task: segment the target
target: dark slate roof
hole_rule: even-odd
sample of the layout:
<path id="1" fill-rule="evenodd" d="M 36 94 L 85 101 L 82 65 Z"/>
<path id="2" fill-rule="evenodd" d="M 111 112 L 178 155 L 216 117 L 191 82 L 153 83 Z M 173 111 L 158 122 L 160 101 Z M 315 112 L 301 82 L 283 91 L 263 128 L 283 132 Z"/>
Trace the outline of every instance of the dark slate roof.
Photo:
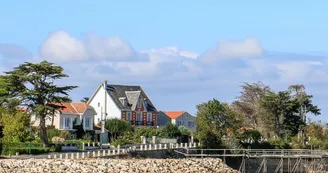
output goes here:
<path id="1" fill-rule="evenodd" d="M 120 85 L 113 85 L 109 84 L 106 89 L 112 99 L 115 103 L 121 110 L 125 110 L 129 111 L 134 110 L 135 107 L 137 103 L 139 96 L 140 95 L 143 99 L 144 97 L 144 103 L 146 108 L 148 112 L 155 111 L 157 111 L 155 107 L 145 93 L 140 86 Z M 119 99 L 119 98 L 123 98 L 121 97 L 126 97 L 129 103 L 128 105 L 123 105 Z"/>

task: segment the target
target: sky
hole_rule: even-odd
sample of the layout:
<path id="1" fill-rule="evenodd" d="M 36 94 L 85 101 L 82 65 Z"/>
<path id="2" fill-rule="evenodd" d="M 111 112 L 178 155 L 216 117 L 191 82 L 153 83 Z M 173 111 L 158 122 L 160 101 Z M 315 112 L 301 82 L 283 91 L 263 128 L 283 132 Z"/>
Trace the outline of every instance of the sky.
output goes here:
<path id="1" fill-rule="evenodd" d="M 205 1 L 169 0 L 162 1 L 142 0 L 134 1 L 122 0 L 118 1 L 108 0 L 88 1 L 90 0 L 24 1 L 13 0 L 0 2 L 0 72 L 7 71 L 26 61 L 37 62 L 46 60 L 62 66 L 70 77 L 59 82 L 62 85 L 76 85 L 80 87 L 70 93 L 73 100 L 78 101 L 82 98 L 91 96 L 99 84 L 106 80 L 111 84 L 119 84 L 140 85 L 159 111 L 185 110 L 195 115 L 197 105 L 214 98 L 229 103 L 237 99 L 243 82 L 262 82 L 276 91 L 287 89 L 290 84 L 303 84 L 309 94 L 313 94 L 313 102 L 321 108 L 322 115 L 310 118 L 327 122 L 328 107 L 326 103 L 328 80 L 328 48 L 327 44 L 328 36 L 327 1 L 319 0 L 315 1 L 290 0 L 262 1 L 258 0 L 238 1 L 209 0 Z"/>

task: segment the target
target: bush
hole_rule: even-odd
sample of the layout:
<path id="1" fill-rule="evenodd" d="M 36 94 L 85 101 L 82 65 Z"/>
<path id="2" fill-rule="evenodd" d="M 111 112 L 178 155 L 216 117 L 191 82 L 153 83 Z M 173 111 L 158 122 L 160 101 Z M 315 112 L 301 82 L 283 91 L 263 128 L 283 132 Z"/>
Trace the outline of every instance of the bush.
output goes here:
<path id="1" fill-rule="evenodd" d="M 110 144 L 114 146 L 122 145 L 120 146 L 124 145 L 133 144 L 133 142 L 125 139 L 118 139 L 114 141 Z"/>
<path id="2" fill-rule="evenodd" d="M 47 127 L 47 135 L 48 139 L 52 139 L 51 140 L 55 137 L 57 137 L 61 135 L 61 131 L 57 129 L 53 128 L 51 128 Z"/>
<path id="3" fill-rule="evenodd" d="M 29 148 L 31 147 L 31 154 L 37 154 L 46 153 L 51 151 L 51 148 L 44 148 L 42 143 L 34 142 L 36 141 L 31 142 L 31 146 L 29 142 L 18 142 L 6 141 L 2 141 L 2 150 L 1 154 L 6 155 L 12 154 L 13 155 L 17 152 L 19 152 L 21 154 L 28 154 L 29 152 Z"/>
<path id="4" fill-rule="evenodd" d="M 71 135 L 69 131 L 61 131 L 60 136 L 59 134 L 60 137 L 65 139 L 69 139 Z"/>
<path id="5" fill-rule="evenodd" d="M 276 149 L 290 149 L 291 147 L 288 143 L 284 142 L 286 141 L 280 138 L 271 138 L 273 139 L 269 139 L 268 142 Z"/>

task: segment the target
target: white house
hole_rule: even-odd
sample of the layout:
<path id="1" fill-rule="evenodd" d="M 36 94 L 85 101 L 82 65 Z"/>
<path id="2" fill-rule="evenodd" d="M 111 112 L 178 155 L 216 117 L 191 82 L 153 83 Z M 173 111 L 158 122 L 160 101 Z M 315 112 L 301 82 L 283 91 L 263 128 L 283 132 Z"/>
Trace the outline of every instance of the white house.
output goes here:
<path id="1" fill-rule="evenodd" d="M 171 123 L 176 125 L 179 126 L 183 126 L 194 132 L 196 131 L 196 125 L 195 120 L 196 122 L 196 117 L 192 115 L 185 111 L 169 111 L 164 113 L 171 118 Z"/>
<path id="2" fill-rule="evenodd" d="M 129 121 L 132 125 L 149 126 L 156 126 L 157 115 L 157 111 L 152 103 L 143 90 L 140 86 L 122 85 L 117 85 L 107 84 L 107 81 L 99 85 L 95 92 L 89 100 L 88 103 L 90 105 L 94 108 L 97 113 L 95 120 L 96 125 L 103 120 L 115 118 L 122 119 Z"/>
<path id="3" fill-rule="evenodd" d="M 93 107 L 92 107 L 85 103 L 55 103 L 57 104 L 65 107 L 66 108 L 62 108 L 56 112 L 54 117 L 47 118 L 46 121 L 46 125 L 54 125 L 56 129 L 63 130 L 73 130 L 74 125 L 79 125 L 83 124 L 84 131 L 85 130 L 94 130 L 94 123 L 93 125 L 95 114 L 96 116 L 96 112 Z M 38 126 L 39 124 L 39 118 L 32 114 L 31 119 L 33 126 Z"/>

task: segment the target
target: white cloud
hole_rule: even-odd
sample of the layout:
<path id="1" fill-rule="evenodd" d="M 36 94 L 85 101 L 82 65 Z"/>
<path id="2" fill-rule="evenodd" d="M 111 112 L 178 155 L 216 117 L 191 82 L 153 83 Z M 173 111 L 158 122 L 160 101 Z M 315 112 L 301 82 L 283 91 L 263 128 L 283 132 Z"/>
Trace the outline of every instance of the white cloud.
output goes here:
<path id="1" fill-rule="evenodd" d="M 41 58 L 45 58 L 45 59 L 57 62 L 73 61 L 86 60 L 88 57 L 83 42 L 69 35 L 67 32 L 63 31 L 56 31 L 58 32 L 51 33 L 44 41 L 41 45 L 40 48 L 39 53 L 41 57 Z"/>
<path id="2" fill-rule="evenodd" d="M 219 41 L 219 43 L 215 46 L 209 49 L 203 53 L 200 57 L 201 61 L 205 63 L 213 63 L 219 61 L 217 60 L 228 59 L 246 57 L 257 57 L 262 55 L 264 51 L 264 50 L 261 44 L 257 39 L 253 38 L 246 38 L 246 39 L 242 41 L 230 40 L 225 40 Z"/>
<path id="3" fill-rule="evenodd" d="M 94 34 L 89 34 L 85 39 L 81 39 L 75 38 L 64 31 L 56 31 L 58 32 L 51 33 L 43 42 L 40 47 L 39 53 L 40 57 L 53 61 L 57 62 L 78 61 L 84 61 L 90 59 L 95 59 L 106 60 L 104 59 L 113 60 L 131 60 L 135 61 L 146 60 L 148 59 L 147 55 L 141 54 L 143 53 L 136 52 L 128 42 L 118 37 L 100 37 Z"/>

